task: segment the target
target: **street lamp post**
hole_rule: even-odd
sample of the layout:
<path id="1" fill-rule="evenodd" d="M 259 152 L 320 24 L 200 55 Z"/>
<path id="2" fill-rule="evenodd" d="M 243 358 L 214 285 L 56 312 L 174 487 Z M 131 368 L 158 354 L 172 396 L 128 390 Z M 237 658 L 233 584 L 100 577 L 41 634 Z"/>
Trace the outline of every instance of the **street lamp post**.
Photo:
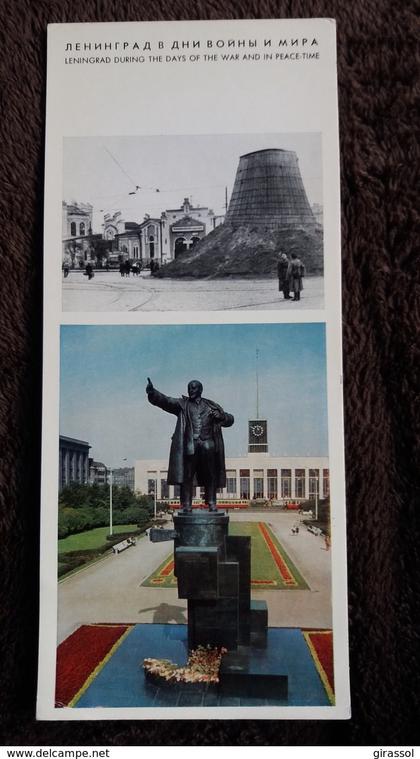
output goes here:
<path id="1" fill-rule="evenodd" d="M 112 467 L 109 471 L 110 475 L 109 480 L 109 510 L 110 532 L 111 537 L 113 534 L 113 495 L 112 491 L 113 481 L 113 472 Z"/>
<path id="2" fill-rule="evenodd" d="M 154 518 L 156 521 L 157 515 L 157 479 L 155 479 L 154 484 Z"/>
<path id="3" fill-rule="evenodd" d="M 113 469 L 112 466 L 109 470 L 109 513 L 110 531 L 110 535 L 113 535 Z M 127 458 L 123 458 L 122 461 L 127 461 Z"/>

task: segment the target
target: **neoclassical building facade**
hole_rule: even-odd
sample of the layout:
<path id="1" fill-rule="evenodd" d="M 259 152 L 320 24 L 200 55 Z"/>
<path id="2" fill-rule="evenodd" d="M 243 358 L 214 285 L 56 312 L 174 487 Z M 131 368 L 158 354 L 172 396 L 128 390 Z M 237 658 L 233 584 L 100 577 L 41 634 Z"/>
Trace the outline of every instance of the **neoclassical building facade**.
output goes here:
<path id="1" fill-rule="evenodd" d="M 89 450 L 91 446 L 85 441 L 60 435 L 59 438 L 59 491 L 71 483 L 86 484 L 89 482 Z"/>
<path id="2" fill-rule="evenodd" d="M 103 234 L 104 240 L 109 241 L 113 255 L 120 255 L 125 259 L 140 260 L 147 264 L 152 260 L 156 260 L 160 263 L 166 263 L 174 259 L 183 252 L 191 249 L 201 239 L 216 227 L 223 222 L 223 216 L 216 216 L 210 208 L 203 206 L 193 206 L 189 198 L 185 198 L 179 208 L 165 209 L 158 218 L 146 214 L 142 222 L 124 221 L 120 212 L 104 215 Z"/>

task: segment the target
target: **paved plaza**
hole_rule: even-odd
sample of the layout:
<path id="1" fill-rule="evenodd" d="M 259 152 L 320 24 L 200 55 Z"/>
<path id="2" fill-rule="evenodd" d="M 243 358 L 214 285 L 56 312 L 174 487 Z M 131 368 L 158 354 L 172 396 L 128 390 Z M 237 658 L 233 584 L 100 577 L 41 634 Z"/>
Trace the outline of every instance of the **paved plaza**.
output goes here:
<path id="1" fill-rule="evenodd" d="M 144 535 L 135 546 L 117 555 L 109 555 L 89 567 L 83 568 L 60 582 L 58 590 L 58 642 L 62 641 L 81 625 L 88 623 L 187 623 L 186 601 L 178 599 L 177 589 L 142 587 L 142 583 L 170 553 L 173 547 L 173 542 L 152 544 Z M 270 627 L 332 628 L 331 597 L 331 555 L 325 548 L 323 539 L 310 533 L 302 526 L 298 535 L 292 535 L 291 530 L 297 519 L 296 513 L 284 513 L 238 512 L 231 514 L 232 521 L 264 521 L 268 523 L 307 582 L 310 590 L 252 590 L 252 598 L 267 600 Z"/>
<path id="2" fill-rule="evenodd" d="M 271 310 L 275 309 L 292 311 L 324 308 L 323 277 L 306 277 L 300 301 L 296 303 L 291 300 L 284 300 L 282 293 L 278 293 L 278 279 L 207 279 L 195 280 L 156 279 L 146 272 L 140 276 L 121 277 L 118 271 L 96 271 L 94 278 L 90 280 L 79 271 L 71 271 L 67 278 L 63 279 L 62 306 L 63 311 L 97 312 L 130 311 L 149 311 L 244 310 Z"/>

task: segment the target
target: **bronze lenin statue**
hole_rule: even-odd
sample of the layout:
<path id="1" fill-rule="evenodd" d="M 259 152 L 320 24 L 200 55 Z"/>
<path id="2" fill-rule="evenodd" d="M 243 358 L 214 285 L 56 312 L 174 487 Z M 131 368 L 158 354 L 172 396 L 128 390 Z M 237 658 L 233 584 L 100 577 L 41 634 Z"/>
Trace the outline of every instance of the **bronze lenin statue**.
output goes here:
<path id="1" fill-rule="evenodd" d="M 205 490 L 205 500 L 211 512 L 217 511 L 216 500 L 217 489 L 226 486 L 226 477 L 224 447 L 221 428 L 233 426 L 234 417 L 226 412 L 215 402 L 202 397 L 203 385 L 197 380 L 193 380 L 188 383 L 188 395 L 180 398 L 171 398 L 157 391 L 149 378 L 146 388 L 149 402 L 178 417 L 175 431 L 172 437 L 167 480 L 168 484 L 180 485 L 180 496 L 181 506 L 184 512 L 192 512 L 194 478 Z"/>

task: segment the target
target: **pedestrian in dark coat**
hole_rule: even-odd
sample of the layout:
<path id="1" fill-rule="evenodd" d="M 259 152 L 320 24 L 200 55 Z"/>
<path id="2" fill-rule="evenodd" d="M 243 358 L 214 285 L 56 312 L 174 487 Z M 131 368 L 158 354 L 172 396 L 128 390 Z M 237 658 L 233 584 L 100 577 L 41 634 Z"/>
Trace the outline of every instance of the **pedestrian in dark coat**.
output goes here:
<path id="1" fill-rule="evenodd" d="M 290 276 L 290 288 L 294 295 L 293 301 L 300 301 L 300 294 L 303 289 L 303 279 L 305 272 L 305 268 L 303 263 L 295 253 L 291 254 L 290 269 L 289 268 Z"/>
<path id="2" fill-rule="evenodd" d="M 91 263 L 89 262 L 88 262 L 85 267 L 85 272 L 88 277 L 89 281 L 94 276 L 93 271 L 93 267 Z"/>
<path id="3" fill-rule="evenodd" d="M 277 268 L 279 288 L 279 291 L 282 291 L 285 299 L 290 299 L 290 292 L 289 271 L 290 263 L 288 257 L 285 253 L 281 253 L 278 261 Z"/>

